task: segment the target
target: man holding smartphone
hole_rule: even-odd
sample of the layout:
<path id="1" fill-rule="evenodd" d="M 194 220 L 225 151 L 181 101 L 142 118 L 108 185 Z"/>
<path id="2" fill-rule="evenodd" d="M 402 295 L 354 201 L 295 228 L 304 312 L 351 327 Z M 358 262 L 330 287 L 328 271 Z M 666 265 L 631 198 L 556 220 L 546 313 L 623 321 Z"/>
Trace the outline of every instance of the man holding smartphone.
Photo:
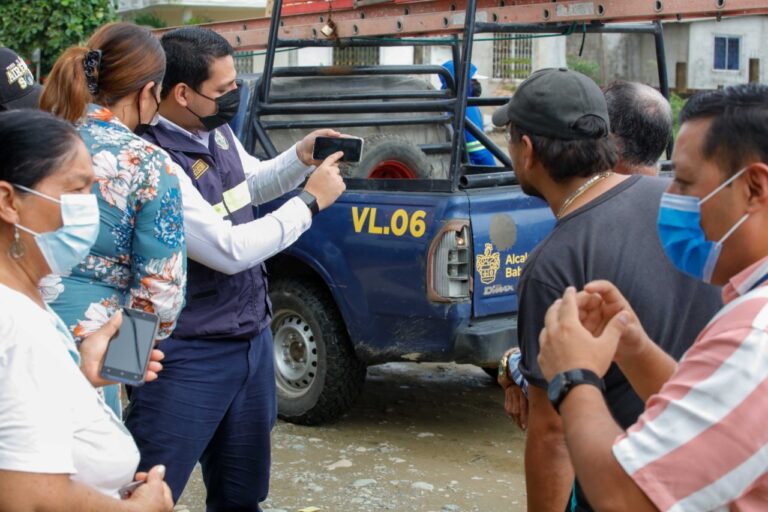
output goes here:
<path id="1" fill-rule="evenodd" d="M 200 460 L 207 492 L 207 511 L 257 511 L 268 492 L 271 457 L 271 430 L 277 418 L 272 339 L 270 330 L 271 312 L 263 261 L 293 243 L 310 225 L 312 217 L 335 201 L 345 188 L 336 163 L 343 153 L 337 152 L 321 163 L 311 159 L 315 137 L 341 135 L 331 130 L 316 131 L 273 160 L 260 162 L 245 151 L 226 123 L 237 114 L 240 96 L 231 46 L 218 34 L 202 28 L 188 27 L 168 32 L 161 38 L 167 59 L 159 121 L 144 136 L 167 151 L 184 172 L 180 176 L 189 262 L 186 302 L 173 335 L 159 344 L 165 354 L 163 378 L 133 390 L 125 421 L 141 452 L 140 468 L 147 468 L 162 460 L 167 468 L 166 479 L 177 501 L 196 463 Z M 255 220 L 252 205 L 263 204 L 297 187 L 312 170 L 312 164 L 321 164 L 310 176 L 303 191 L 273 213 Z"/>

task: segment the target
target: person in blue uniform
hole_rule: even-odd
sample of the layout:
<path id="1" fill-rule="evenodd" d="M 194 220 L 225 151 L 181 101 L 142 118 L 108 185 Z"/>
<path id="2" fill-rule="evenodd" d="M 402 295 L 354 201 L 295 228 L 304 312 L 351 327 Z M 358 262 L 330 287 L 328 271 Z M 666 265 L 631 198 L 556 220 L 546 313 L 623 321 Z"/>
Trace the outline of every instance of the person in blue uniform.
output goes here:
<path id="1" fill-rule="evenodd" d="M 491 166 L 495 166 L 496 162 L 491 152 L 467 130 L 464 130 L 466 147 L 471 164 L 476 165 Z M 482 93 L 482 89 L 479 81 L 476 77 L 477 69 L 475 65 L 471 63 L 470 68 L 470 80 L 468 88 L 468 97 L 480 97 Z M 483 130 L 483 118 L 479 107 L 469 105 L 466 109 L 466 118 L 479 128 Z M 450 60 L 442 64 L 450 73 L 455 78 L 454 62 Z M 442 76 L 439 76 L 442 86 L 442 90 L 447 88 L 445 81 Z"/>
<path id="2" fill-rule="evenodd" d="M 343 155 L 339 152 L 320 163 L 311 158 L 312 149 L 316 135 L 341 135 L 330 130 L 317 130 L 273 160 L 261 162 L 246 152 L 227 124 L 238 111 L 240 98 L 231 46 L 219 34 L 195 26 L 167 32 L 161 39 L 168 63 L 162 91 L 159 122 L 145 133 L 145 138 L 164 149 L 181 168 L 180 176 L 189 259 L 186 303 L 172 335 L 158 346 L 165 353 L 163 378 L 133 390 L 125 421 L 141 452 L 140 468 L 151 467 L 159 460 L 165 464 L 167 481 L 177 502 L 196 463 L 201 462 L 208 511 L 257 511 L 268 492 L 271 457 L 271 430 L 276 420 L 276 397 L 270 324 L 271 314 L 264 260 L 289 245 L 310 226 L 312 217 L 335 201 L 345 188 L 336 161 Z M 311 173 L 302 192 L 265 217 L 255 219 L 252 205 L 262 204 L 297 187 Z"/>

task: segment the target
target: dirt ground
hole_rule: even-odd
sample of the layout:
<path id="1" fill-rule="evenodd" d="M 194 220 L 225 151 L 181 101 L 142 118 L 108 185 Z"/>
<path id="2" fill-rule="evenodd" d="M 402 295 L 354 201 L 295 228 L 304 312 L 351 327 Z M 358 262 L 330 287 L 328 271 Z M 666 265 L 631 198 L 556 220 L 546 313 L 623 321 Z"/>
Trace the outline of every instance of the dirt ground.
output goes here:
<path id="1" fill-rule="evenodd" d="M 305 427 L 279 422 L 274 431 L 272 475 L 270 497 L 263 505 L 266 512 L 363 512 L 380 510 L 454 512 L 459 511 L 516 512 L 525 510 L 523 463 L 524 436 L 503 413 L 503 396 L 501 390 L 482 370 L 469 365 L 393 363 L 370 368 L 364 390 L 353 410 L 335 424 L 318 427 Z M 198 467 L 179 503 L 186 505 L 191 512 L 203 512 L 205 492 Z"/>

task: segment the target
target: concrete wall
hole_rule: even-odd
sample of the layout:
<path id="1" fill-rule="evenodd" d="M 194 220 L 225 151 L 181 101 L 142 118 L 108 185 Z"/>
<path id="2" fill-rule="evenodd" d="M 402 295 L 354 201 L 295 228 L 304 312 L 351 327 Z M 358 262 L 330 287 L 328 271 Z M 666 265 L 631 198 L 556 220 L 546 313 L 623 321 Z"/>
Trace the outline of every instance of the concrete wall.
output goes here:
<path id="1" fill-rule="evenodd" d="M 658 88 L 659 81 L 654 36 L 643 34 L 587 34 L 581 59 L 598 66 L 595 79 L 602 85 L 618 79 L 642 82 Z M 688 50 L 688 37 L 689 25 L 685 23 L 672 23 L 664 25 L 667 62 L 667 72 L 672 88 L 675 84 L 675 62 L 687 60 Z M 582 40 L 582 34 L 574 34 L 567 39 L 567 53 L 572 62 L 579 59 L 578 54 Z"/>
<path id="2" fill-rule="evenodd" d="M 562 67 L 566 66 L 566 37 L 549 37 L 547 38 L 539 38 L 533 40 L 532 58 L 532 68 L 534 71 L 541 68 L 558 67 Z"/>

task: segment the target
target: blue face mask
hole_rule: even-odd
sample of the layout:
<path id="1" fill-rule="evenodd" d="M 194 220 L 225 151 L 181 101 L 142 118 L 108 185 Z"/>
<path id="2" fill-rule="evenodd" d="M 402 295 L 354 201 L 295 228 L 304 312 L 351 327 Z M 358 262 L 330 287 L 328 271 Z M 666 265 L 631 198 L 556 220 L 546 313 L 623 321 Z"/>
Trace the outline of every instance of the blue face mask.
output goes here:
<path id="1" fill-rule="evenodd" d="M 695 197 L 668 193 L 663 193 L 657 223 L 658 231 L 661 243 L 667 256 L 679 270 L 710 284 L 723 244 L 741 225 L 748 218 L 749 214 L 742 216 L 726 233 L 719 241 L 715 242 L 707 240 L 700 222 L 701 217 L 700 206 L 732 182 L 744 172 L 746 168 L 736 173 L 701 200 Z"/>
<path id="2" fill-rule="evenodd" d="M 59 200 L 24 186 L 14 185 L 16 188 L 60 204 L 63 226 L 55 231 L 40 234 L 18 224 L 15 227 L 33 236 L 37 245 L 53 274 L 62 275 L 68 274 L 70 270 L 85 258 L 96 241 L 99 231 L 99 224 L 100 218 L 97 200 L 95 194 L 64 194 Z"/>

